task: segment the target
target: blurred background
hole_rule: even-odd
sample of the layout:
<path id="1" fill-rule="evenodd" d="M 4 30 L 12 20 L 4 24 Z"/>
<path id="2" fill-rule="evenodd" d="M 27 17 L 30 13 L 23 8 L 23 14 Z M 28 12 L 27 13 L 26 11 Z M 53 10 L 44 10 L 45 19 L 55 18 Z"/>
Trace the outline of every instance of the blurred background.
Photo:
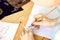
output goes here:
<path id="1" fill-rule="evenodd" d="M 14 12 L 22 11 L 23 10 L 22 6 L 31 0 L 16 0 L 18 1 L 14 0 L 0 0 L 0 21 L 3 17 L 16 13 Z"/>

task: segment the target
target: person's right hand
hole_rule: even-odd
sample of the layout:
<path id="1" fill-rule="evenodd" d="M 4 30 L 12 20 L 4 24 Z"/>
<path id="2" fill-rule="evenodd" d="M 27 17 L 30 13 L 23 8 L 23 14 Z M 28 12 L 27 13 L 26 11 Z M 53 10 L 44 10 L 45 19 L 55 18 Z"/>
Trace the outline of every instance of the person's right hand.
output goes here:
<path id="1" fill-rule="evenodd" d="M 57 21 L 57 19 L 56 18 L 52 19 L 49 18 L 44 15 L 38 14 L 34 16 L 34 20 L 32 21 L 35 21 L 31 24 L 36 25 L 40 25 L 44 26 L 49 27 L 56 25 Z"/>

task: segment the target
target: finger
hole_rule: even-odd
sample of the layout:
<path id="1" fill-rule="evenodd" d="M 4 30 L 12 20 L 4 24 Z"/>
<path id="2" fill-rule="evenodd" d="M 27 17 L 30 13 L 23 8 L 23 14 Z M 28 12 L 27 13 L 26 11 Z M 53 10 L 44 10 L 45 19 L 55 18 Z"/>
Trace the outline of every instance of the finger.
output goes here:
<path id="1" fill-rule="evenodd" d="M 33 23 L 37 20 L 34 18 L 30 26 L 30 27 L 34 26 Z"/>
<path id="2" fill-rule="evenodd" d="M 34 22 L 39 22 L 43 21 L 43 20 L 44 19 L 42 17 L 38 19 Z"/>
<path id="3" fill-rule="evenodd" d="M 35 15 L 34 14 L 34 18 L 39 18 L 45 15 L 39 14 Z"/>
<path id="4" fill-rule="evenodd" d="M 22 40 L 23 37 L 20 33 L 20 37 Z"/>
<path id="5" fill-rule="evenodd" d="M 21 34 L 20 35 L 21 40 L 22 39 L 24 35 L 24 31 L 23 30 Z"/>
<path id="6" fill-rule="evenodd" d="M 42 22 L 34 22 L 33 25 L 42 25 Z"/>
<path id="7" fill-rule="evenodd" d="M 33 29 L 31 27 L 29 31 L 32 32 L 33 32 Z"/>
<path id="8" fill-rule="evenodd" d="M 25 35 L 25 31 L 23 30 L 21 34 L 21 36 L 24 36 Z"/>
<path id="9" fill-rule="evenodd" d="M 28 34 L 28 30 L 25 30 L 25 34 Z"/>
<path id="10" fill-rule="evenodd" d="M 34 26 L 36 29 L 40 29 L 40 25 L 36 25 Z"/>
<path id="11" fill-rule="evenodd" d="M 25 31 L 25 36 L 28 37 L 29 35 L 28 31 Z"/>
<path id="12" fill-rule="evenodd" d="M 29 33 L 30 36 L 33 35 L 33 30 L 31 29 L 30 28 Z"/>
<path id="13" fill-rule="evenodd" d="M 29 33 L 29 37 L 32 38 L 33 38 L 33 40 L 34 40 L 34 39 L 33 30 L 30 30 Z"/>
<path id="14" fill-rule="evenodd" d="M 36 20 L 31 24 L 31 26 L 40 25 L 40 22 L 44 20 L 40 18 Z"/>
<path id="15" fill-rule="evenodd" d="M 35 22 L 36 19 L 35 18 L 31 19 L 33 20 L 32 23 Z"/>

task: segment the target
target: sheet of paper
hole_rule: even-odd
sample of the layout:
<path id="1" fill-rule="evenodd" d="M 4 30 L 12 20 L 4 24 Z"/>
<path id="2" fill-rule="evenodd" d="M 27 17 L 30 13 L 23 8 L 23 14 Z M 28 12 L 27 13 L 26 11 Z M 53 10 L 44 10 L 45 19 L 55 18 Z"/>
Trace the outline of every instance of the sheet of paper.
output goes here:
<path id="1" fill-rule="evenodd" d="M 13 40 L 14 37 L 17 30 L 19 24 L 13 23 L 1 22 L 0 20 L 0 40 Z"/>
<path id="2" fill-rule="evenodd" d="M 57 25 L 58 27 L 55 26 L 50 28 L 44 26 L 40 26 L 39 30 L 35 29 L 33 25 L 33 30 L 34 34 L 44 37 L 51 39 L 54 37 L 54 33 L 57 32 L 55 31 L 59 29 L 60 25 Z M 32 25 L 34 15 L 38 14 L 42 14 L 40 13 L 45 14 L 54 8 L 55 7 L 47 9 L 39 6 L 39 5 L 36 4 L 34 5 L 29 18 L 27 23 L 26 28 L 29 30 L 31 23 Z M 47 17 L 52 18 L 58 17 L 59 15 L 59 14 L 56 10 L 52 12 L 52 13 L 47 16 Z"/>

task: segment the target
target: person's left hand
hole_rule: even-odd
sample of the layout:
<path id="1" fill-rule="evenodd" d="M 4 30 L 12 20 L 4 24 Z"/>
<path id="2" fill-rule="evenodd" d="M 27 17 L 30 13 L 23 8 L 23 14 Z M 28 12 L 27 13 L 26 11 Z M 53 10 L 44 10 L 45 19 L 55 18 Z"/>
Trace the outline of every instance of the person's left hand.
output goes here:
<path id="1" fill-rule="evenodd" d="M 33 30 L 27 31 L 24 30 L 21 34 L 20 36 L 21 40 L 34 40 L 34 39 L 32 31 Z"/>

